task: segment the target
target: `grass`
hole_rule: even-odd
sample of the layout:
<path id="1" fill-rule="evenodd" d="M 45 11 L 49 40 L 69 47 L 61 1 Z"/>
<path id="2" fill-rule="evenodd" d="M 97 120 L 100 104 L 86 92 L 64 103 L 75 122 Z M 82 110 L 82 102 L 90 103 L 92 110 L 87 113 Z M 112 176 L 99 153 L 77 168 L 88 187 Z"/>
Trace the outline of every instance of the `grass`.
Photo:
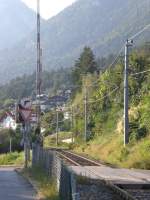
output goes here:
<path id="1" fill-rule="evenodd" d="M 59 143 L 59 147 L 67 148 L 71 145 L 63 142 L 62 141 L 62 140 L 67 139 L 72 137 L 72 132 L 59 132 L 58 137 Z M 44 138 L 44 146 L 47 147 L 56 147 L 56 135 L 50 135 Z"/>
<path id="2" fill-rule="evenodd" d="M 109 133 L 103 133 L 103 134 L 96 137 L 92 140 L 90 141 L 86 144 L 81 142 L 81 141 L 76 143 L 75 145 L 70 145 L 62 143 L 59 144 L 59 148 L 60 147 L 71 149 L 78 153 L 84 154 L 90 158 L 93 158 L 97 160 L 101 160 L 105 162 L 119 167 L 128 168 L 149 169 L 150 169 L 150 136 L 148 136 L 138 141 L 133 142 L 133 141 L 128 145 L 124 148 L 123 141 L 123 134 L 117 131 Z M 56 146 L 54 141 L 46 138 L 47 142 L 47 146 Z"/>
<path id="3" fill-rule="evenodd" d="M 24 156 L 23 152 L 17 153 L 19 152 L 12 152 L 14 153 L 0 154 L 0 165 L 23 165 L 24 163 Z"/>
<path id="4" fill-rule="evenodd" d="M 84 144 L 79 146 L 77 145 L 74 149 L 75 152 L 85 154 L 92 158 L 96 159 L 97 160 L 103 160 L 104 162 L 112 164 L 118 166 L 118 167 L 129 168 L 150 169 L 150 136 L 145 137 L 145 138 L 140 140 L 140 141 L 134 143 L 134 142 L 131 143 L 125 147 L 123 145 L 123 135 L 119 134 L 115 134 L 110 136 L 111 137 L 105 136 L 107 137 L 103 136 L 96 138 L 90 142 L 86 145 Z"/>
<path id="5" fill-rule="evenodd" d="M 150 169 L 150 139 L 149 116 L 149 112 L 147 112 L 149 105 L 147 106 L 143 104 L 143 106 L 136 107 L 132 107 L 129 111 L 130 116 L 130 122 L 137 123 L 141 127 L 147 127 L 147 133 L 142 135 L 142 137 L 134 137 L 138 135 L 138 131 L 136 128 L 135 130 L 131 128 L 132 132 L 130 138 L 130 143 L 124 147 L 123 140 L 124 136 L 123 135 L 123 120 L 122 118 L 123 114 L 122 110 L 117 111 L 117 107 L 112 108 L 110 113 L 106 115 L 108 117 L 104 121 L 105 116 L 101 116 L 104 120 L 99 119 L 100 115 L 96 121 L 96 128 L 92 131 L 95 132 L 95 136 L 87 144 L 83 143 L 81 138 L 77 138 L 75 144 L 65 145 L 70 149 L 74 150 L 75 152 L 87 155 L 89 158 L 93 158 L 97 160 L 101 160 L 105 162 L 120 167 L 127 168 Z M 55 144 L 55 138 L 51 139 L 51 144 Z M 139 112 L 139 108 L 144 110 L 140 111 Z M 60 143 L 59 147 L 64 144 Z M 47 143 L 49 147 L 50 143 Z M 64 134 L 67 135 L 67 133 Z"/>
<path id="6" fill-rule="evenodd" d="M 111 112 L 109 117 L 107 117 L 106 121 L 103 122 L 100 128 L 101 128 L 91 141 L 90 139 L 90 141 L 86 144 L 81 142 L 76 143 L 76 145 L 74 149 L 75 152 L 84 154 L 91 158 L 104 161 L 105 163 L 109 163 L 116 166 L 123 168 L 129 168 L 146 169 L 150 170 L 150 132 L 147 132 L 147 135 L 143 136 L 143 138 L 138 139 L 134 139 L 132 136 L 134 136 L 134 132 L 132 130 L 132 135 L 131 135 L 130 139 L 130 143 L 124 147 L 123 140 L 124 136 L 123 135 L 123 128 L 122 117 L 118 117 L 123 115 L 121 110 L 118 114 L 116 110 L 112 109 L 112 112 Z M 139 117 L 139 114 L 135 108 L 133 106 L 132 113 L 130 113 L 130 121 L 135 120 Z M 147 115 L 145 119 L 148 119 Z M 138 120 L 140 125 L 141 125 L 140 121 Z M 143 123 L 144 125 L 147 123 Z"/>
<path id="7" fill-rule="evenodd" d="M 39 199 L 46 200 L 59 200 L 59 198 L 57 190 L 55 181 L 49 178 L 45 172 L 39 167 L 36 167 L 32 168 L 24 169 L 23 172 L 24 175 L 29 178 L 34 182 L 38 189 L 38 196 L 41 198 Z"/>

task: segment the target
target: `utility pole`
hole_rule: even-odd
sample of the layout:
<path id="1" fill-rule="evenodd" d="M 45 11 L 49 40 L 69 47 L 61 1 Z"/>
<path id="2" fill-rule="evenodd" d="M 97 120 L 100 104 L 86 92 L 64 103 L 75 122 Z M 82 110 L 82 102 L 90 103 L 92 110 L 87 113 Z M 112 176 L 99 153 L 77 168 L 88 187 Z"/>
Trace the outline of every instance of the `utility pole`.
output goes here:
<path id="1" fill-rule="evenodd" d="M 10 148 L 9 149 L 11 154 L 12 152 L 12 137 L 10 135 Z"/>
<path id="2" fill-rule="evenodd" d="M 41 29 L 40 25 L 41 27 L 40 21 L 41 17 L 40 19 L 40 0 L 37 0 L 37 62 L 36 79 L 36 93 L 37 109 L 37 127 L 39 128 L 39 132 L 41 128 L 40 121 L 41 112 L 40 103 L 41 87 L 42 80 L 41 78 L 42 72 L 42 66 L 41 59 L 42 55 L 41 42 Z"/>
<path id="3" fill-rule="evenodd" d="M 74 111 L 72 106 L 71 108 L 71 121 L 72 135 L 72 144 L 74 141 L 74 136 L 73 132 L 74 124 Z"/>
<path id="4" fill-rule="evenodd" d="M 26 125 L 27 127 L 26 128 L 27 134 L 26 132 L 27 136 L 27 158 L 29 162 L 30 160 L 30 140 L 31 128 L 30 121 L 27 121 Z"/>
<path id="5" fill-rule="evenodd" d="M 29 139 L 30 131 L 31 131 L 30 128 L 30 122 L 29 121 L 25 121 L 23 127 L 24 141 L 24 145 L 25 159 L 25 168 L 29 167 L 28 166 L 28 162 L 30 161 L 30 137 Z"/>
<path id="6" fill-rule="evenodd" d="M 24 167 L 27 168 L 28 166 L 28 146 L 27 143 L 28 143 L 27 139 L 28 141 L 27 136 L 27 124 L 25 121 L 22 125 L 22 129 L 24 144 Z"/>
<path id="7" fill-rule="evenodd" d="M 57 107 L 56 110 L 56 146 L 58 146 L 58 133 L 59 119 L 59 113 Z"/>
<path id="8" fill-rule="evenodd" d="M 133 41 L 131 40 L 127 40 L 125 46 L 125 63 L 124 78 L 124 146 L 129 143 L 129 123 L 128 108 L 128 94 L 129 96 L 128 91 L 128 75 L 129 59 L 129 47 L 130 47 L 133 45 Z"/>
<path id="9" fill-rule="evenodd" d="M 84 129 L 84 139 L 86 143 L 87 141 L 87 89 L 85 86 L 85 91 L 84 104 L 84 117 L 85 121 L 84 126 L 85 126 Z"/>

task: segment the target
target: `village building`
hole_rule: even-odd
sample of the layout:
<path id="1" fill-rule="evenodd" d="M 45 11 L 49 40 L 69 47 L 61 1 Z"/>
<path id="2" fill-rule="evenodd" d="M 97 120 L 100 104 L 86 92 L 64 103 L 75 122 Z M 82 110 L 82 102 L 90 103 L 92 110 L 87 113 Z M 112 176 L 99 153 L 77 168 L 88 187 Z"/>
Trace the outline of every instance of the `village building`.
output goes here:
<path id="1" fill-rule="evenodd" d="M 9 112 L 5 112 L 0 118 L 0 129 L 11 129 L 16 130 L 17 126 L 16 120 L 15 119 L 15 115 L 13 113 Z"/>

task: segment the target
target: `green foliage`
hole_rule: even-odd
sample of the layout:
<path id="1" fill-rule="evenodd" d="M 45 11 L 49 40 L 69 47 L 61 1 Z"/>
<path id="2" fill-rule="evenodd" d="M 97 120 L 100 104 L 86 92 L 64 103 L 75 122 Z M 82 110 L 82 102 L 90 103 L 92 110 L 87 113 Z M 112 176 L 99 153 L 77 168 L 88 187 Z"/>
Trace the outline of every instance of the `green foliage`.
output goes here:
<path id="1" fill-rule="evenodd" d="M 70 131 L 71 129 L 71 122 L 69 118 L 68 120 L 64 120 L 61 124 L 60 122 L 60 130 L 63 131 Z"/>
<path id="2" fill-rule="evenodd" d="M 67 132 L 69 131 L 63 132 L 62 131 L 58 133 L 58 138 L 59 146 L 62 147 L 69 148 L 67 147 L 71 148 L 72 147 L 72 143 L 68 144 L 63 142 L 62 140 L 71 139 L 72 137 L 72 132 Z M 56 134 L 52 134 L 54 135 L 49 135 L 44 138 L 44 146 L 47 147 L 56 147 Z"/>
<path id="3" fill-rule="evenodd" d="M 55 128 L 56 117 L 56 114 L 52 112 L 47 112 L 49 113 L 45 113 L 42 118 L 42 127 L 46 129 L 46 131 L 47 129 L 50 135 L 54 130 Z"/>
<path id="4" fill-rule="evenodd" d="M 128 165 L 134 168 L 149 169 L 150 169 L 150 159 L 149 161 L 150 153 L 150 144 L 149 137 L 144 139 L 143 139 L 139 145 L 137 146 L 136 147 L 133 154 L 132 153 L 132 158 L 134 157 L 135 159 L 130 161 L 128 164 L 130 164 Z M 129 158 L 130 160 L 131 155 L 131 153 Z"/>
<path id="5" fill-rule="evenodd" d="M 119 157 L 120 162 L 123 161 L 125 161 L 127 158 L 129 154 L 130 153 L 128 149 L 124 147 L 124 148 L 121 149 L 120 154 L 120 159 Z"/>
<path id="6" fill-rule="evenodd" d="M 0 157 L 0 165 L 23 165 L 24 163 L 24 154 L 22 152 L 18 153 L 19 152 L 12 152 L 14 153 L 1 154 Z"/>
<path id="7" fill-rule="evenodd" d="M 130 143 L 125 149 L 123 146 L 123 79 L 124 65 L 121 57 L 117 65 L 112 68 L 104 70 L 96 80 L 99 86 L 90 88 L 88 88 L 88 92 L 87 101 L 89 101 L 87 115 L 88 115 L 87 132 L 91 132 L 89 139 L 89 145 L 85 145 L 83 141 L 84 125 L 84 104 L 80 103 L 84 96 L 83 89 L 78 93 L 74 99 L 73 104 L 78 106 L 80 108 L 76 117 L 76 124 L 73 131 L 78 130 L 78 135 L 75 148 L 80 152 L 84 152 L 89 155 L 97 159 L 102 159 L 108 162 L 125 167 L 147 168 L 149 169 L 150 165 L 148 159 L 149 154 L 143 149 L 148 149 L 148 143 L 146 143 L 150 135 L 150 127 L 149 123 L 150 115 L 150 100 L 149 83 L 150 76 L 149 72 L 135 75 L 130 75 L 136 73 L 149 70 L 150 58 L 147 48 L 142 47 L 132 51 L 129 61 L 131 64 L 129 72 L 129 112 Z M 132 161 L 131 154 L 134 152 L 135 157 L 139 158 L 139 160 Z M 87 75 L 84 79 L 84 83 L 91 79 Z M 115 87 L 118 90 L 114 91 Z M 142 152 L 140 148 L 143 148 Z M 100 155 L 98 157 L 98 151 Z M 143 156 L 145 152 L 146 156 Z"/>
<path id="8" fill-rule="evenodd" d="M 6 99 L 3 104 L 4 108 L 7 108 L 13 105 L 14 105 L 15 102 L 14 99 Z"/>
<path id="9" fill-rule="evenodd" d="M 40 166 L 36 166 L 36 167 L 25 169 L 24 169 L 22 173 L 27 177 L 33 181 L 38 189 L 38 196 L 41 198 L 39 199 L 48 200 L 59 200 L 59 195 L 57 189 L 56 183 L 52 178 L 51 180 Z"/>
<path id="10" fill-rule="evenodd" d="M 131 143 L 132 141 L 136 142 L 136 141 L 141 139 L 145 137 L 146 137 L 147 133 L 147 131 L 146 127 L 142 127 L 140 128 L 139 128 L 134 131 L 130 134 L 130 139 Z"/>
<path id="11" fill-rule="evenodd" d="M 25 75 L 12 80 L 11 82 L 0 87 L 0 103 L 1 107 L 7 107 L 13 103 L 14 103 L 14 99 L 17 100 L 21 98 L 32 96 L 35 96 L 35 92 L 36 88 L 35 84 L 36 76 L 34 72 L 32 75 Z M 48 72 L 44 71 L 42 74 L 42 79 L 43 83 L 42 84 L 42 91 L 52 95 L 56 94 L 56 92 L 58 89 L 69 88 L 72 82 L 70 77 L 71 73 L 71 69 L 60 69 L 60 70 Z"/>
<path id="12" fill-rule="evenodd" d="M 115 132 L 119 128 L 122 133 L 122 127 L 117 127 L 118 125 L 119 119 L 123 118 L 123 77 L 124 67 L 121 57 L 119 61 L 113 68 L 107 69 L 97 78 L 97 87 L 92 86 L 92 90 L 88 87 L 88 102 L 92 101 L 88 105 L 88 125 L 87 123 L 88 132 L 90 132 L 90 139 L 99 135 L 111 134 Z M 150 127 L 148 122 L 150 117 L 148 110 L 150 106 L 150 101 L 149 90 L 146 86 L 149 80 L 149 76 L 148 73 L 138 74 L 134 76 L 130 76 L 130 73 L 137 73 L 148 69 L 149 65 L 149 59 L 148 50 L 141 47 L 141 49 L 137 49 L 132 52 L 130 59 L 131 67 L 129 75 L 129 97 L 130 103 L 129 107 L 130 129 L 130 141 L 135 141 L 140 140 L 146 136 L 150 131 Z M 79 104 L 80 111 L 76 117 L 77 124 L 74 129 L 79 133 L 79 138 L 82 138 L 82 134 L 84 133 L 84 122 L 83 118 L 84 108 L 83 106 L 77 102 L 77 98 L 74 98 L 74 104 Z M 84 86 L 83 85 L 82 93 L 78 99 L 83 99 L 84 93 Z M 90 77 L 86 76 L 82 81 L 87 82 L 87 80 L 90 80 Z"/>
<path id="13" fill-rule="evenodd" d="M 89 47 L 85 47 L 78 60 L 76 61 L 75 66 L 73 70 L 73 74 L 72 74 L 75 85 L 81 85 L 82 83 L 82 79 L 83 75 L 87 75 L 88 73 L 93 74 L 95 72 L 97 72 L 98 68 L 97 63 L 96 63 L 94 55 L 92 51 Z"/>
<path id="14" fill-rule="evenodd" d="M 56 113 L 55 111 L 51 111 L 46 113 L 42 116 L 42 127 L 46 129 L 45 134 L 45 136 L 50 135 L 56 131 Z M 58 112 L 58 118 L 59 126 L 60 130 L 65 131 L 65 130 L 69 130 L 70 128 L 70 121 L 68 120 L 69 121 L 64 121 L 64 119 L 63 112 Z"/>
<path id="15" fill-rule="evenodd" d="M 20 142 L 22 138 L 22 134 L 20 132 L 20 128 L 18 127 L 16 131 L 15 131 L 11 129 L 4 129 L 0 130 L 0 152 L 3 153 L 9 152 L 10 138 L 12 141 L 12 151 L 17 151 L 15 150 L 21 151 L 22 149 L 21 145 L 20 147 Z"/>

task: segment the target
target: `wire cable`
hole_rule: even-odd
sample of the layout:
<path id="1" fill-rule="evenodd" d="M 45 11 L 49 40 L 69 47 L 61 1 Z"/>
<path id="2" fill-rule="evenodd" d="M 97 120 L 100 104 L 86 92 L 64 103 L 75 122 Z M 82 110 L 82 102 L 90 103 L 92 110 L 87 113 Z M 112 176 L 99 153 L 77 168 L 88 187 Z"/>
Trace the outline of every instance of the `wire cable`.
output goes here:
<path id="1" fill-rule="evenodd" d="M 123 49 L 124 49 L 124 44 L 123 44 L 117 55 L 110 65 L 109 64 L 107 69 L 111 68 L 118 60 L 121 54 Z"/>
<path id="2" fill-rule="evenodd" d="M 142 29 L 138 32 L 129 38 L 129 40 L 133 40 L 134 39 L 140 35 L 145 31 L 150 28 L 150 24 L 147 25 Z"/>
<path id="3" fill-rule="evenodd" d="M 133 76 L 145 73 L 150 72 L 150 70 L 145 70 L 147 71 L 143 71 L 131 74 L 131 76 Z"/>
<path id="4" fill-rule="evenodd" d="M 89 103 L 87 104 L 94 103 L 98 102 L 104 99 L 109 96 L 110 96 L 120 88 L 118 87 L 117 87 L 109 93 L 103 97 L 94 101 L 90 101 L 86 102 Z"/>
<path id="5" fill-rule="evenodd" d="M 111 68 L 118 60 L 121 54 L 124 47 L 124 43 L 118 52 L 116 56 L 110 64 L 108 64 L 108 66 L 106 70 Z M 95 84 L 97 83 L 101 80 L 97 79 L 99 80 L 93 81 L 95 82 L 90 85 L 86 87 L 88 88 L 89 87 L 95 86 L 93 85 L 97 85 Z M 106 66 L 105 67 L 106 69 Z M 85 75 L 85 74 L 84 73 L 84 75 Z"/>

